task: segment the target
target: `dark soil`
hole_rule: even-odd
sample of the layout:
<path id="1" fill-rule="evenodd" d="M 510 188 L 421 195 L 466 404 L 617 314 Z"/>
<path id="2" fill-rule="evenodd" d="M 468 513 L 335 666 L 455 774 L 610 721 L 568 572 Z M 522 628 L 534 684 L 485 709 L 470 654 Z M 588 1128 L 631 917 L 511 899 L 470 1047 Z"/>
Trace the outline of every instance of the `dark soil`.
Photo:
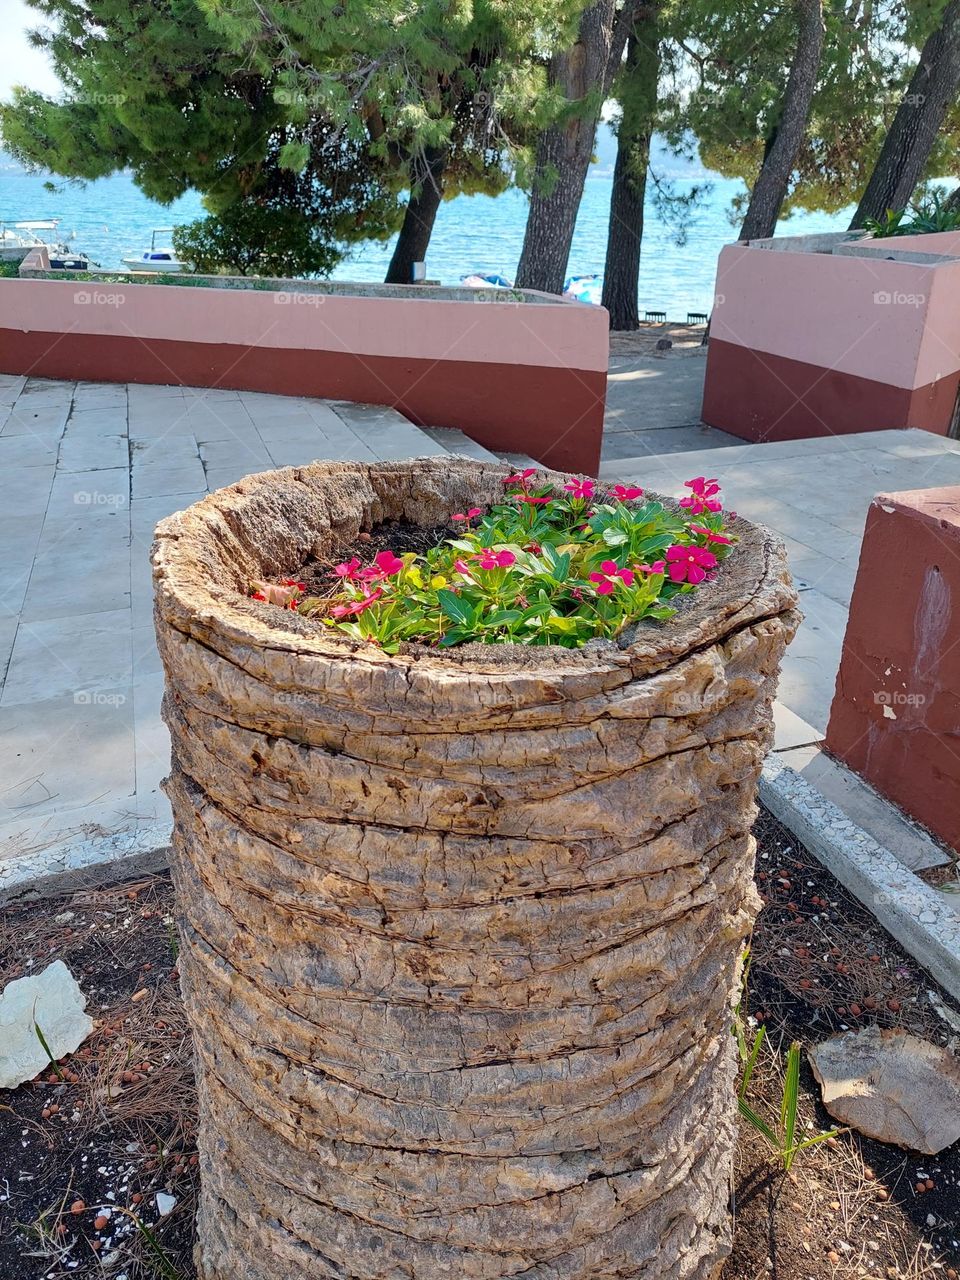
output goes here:
<path id="1" fill-rule="evenodd" d="M 85 1045 L 62 1065 L 66 1081 L 50 1072 L 12 1092 L 0 1093 L 0 1277 L 4 1280 L 123 1280 L 192 1280 L 193 1217 L 196 1199 L 195 1112 L 189 1043 L 179 997 L 170 881 L 164 876 L 15 907 L 0 916 L 0 985 L 61 957 L 79 979 L 97 1026 Z M 960 1256 L 960 1143 L 935 1158 L 921 1157 L 846 1133 L 800 1154 L 787 1177 L 760 1133 L 741 1120 L 735 1178 L 736 1236 L 722 1280 L 864 1280 L 953 1280 Z M 769 1121 L 779 1112 L 784 1051 L 793 1038 L 809 1045 L 842 1027 L 874 1022 L 904 1028 L 942 1044 L 957 1038 L 930 997 L 950 1011 L 958 1008 L 912 963 L 867 913 L 775 822 L 764 815 L 758 825 L 758 886 L 766 900 L 754 935 L 749 983 L 750 1015 L 765 1022 L 770 1043 L 749 1091 L 749 1102 Z M 806 1064 L 802 1076 L 801 1118 L 821 1132 L 831 1127 Z M 177 1197 L 171 1213 L 158 1213 L 157 1191 Z"/>
<path id="2" fill-rule="evenodd" d="M 372 531 L 362 533 L 353 545 L 336 548 L 324 559 L 312 558 L 288 576 L 306 584 L 306 595 L 325 597 L 337 587 L 333 571 L 336 565 L 355 557 L 365 564 L 370 563 L 378 552 L 388 550 L 399 556 L 411 552 L 421 555 L 455 536 L 457 531 L 453 525 L 445 524 L 429 527 L 422 527 L 405 520 L 395 520 L 378 525 Z"/>

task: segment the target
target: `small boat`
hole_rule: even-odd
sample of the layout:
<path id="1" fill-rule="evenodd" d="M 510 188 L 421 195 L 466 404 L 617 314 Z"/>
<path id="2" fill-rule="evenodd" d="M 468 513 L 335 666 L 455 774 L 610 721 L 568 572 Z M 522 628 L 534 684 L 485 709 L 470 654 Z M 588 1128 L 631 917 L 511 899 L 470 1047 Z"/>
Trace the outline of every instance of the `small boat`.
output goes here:
<path id="1" fill-rule="evenodd" d="M 122 257 L 123 264 L 132 271 L 177 273 L 189 270 L 188 265 L 178 259 L 173 247 L 156 244 L 158 236 L 169 236 L 174 229 L 169 227 L 156 229 L 152 232 L 150 249 L 145 251 L 138 257 Z"/>
<path id="2" fill-rule="evenodd" d="M 464 287 L 475 288 L 503 288 L 510 289 L 514 287 L 512 282 L 499 273 L 471 273 L 461 276 L 461 283 Z"/>
<path id="3" fill-rule="evenodd" d="M 603 274 L 595 273 L 586 275 L 568 277 L 564 284 L 563 294 L 564 298 L 594 305 L 601 305 L 603 282 Z"/>
<path id="4" fill-rule="evenodd" d="M 42 220 L 38 221 L 21 221 L 9 223 L 0 223 L 0 262 L 20 263 L 33 249 L 46 248 L 53 252 L 61 251 L 64 247 L 56 238 L 58 231 L 58 220 Z M 53 233 L 53 237 L 42 238 L 39 232 Z"/>

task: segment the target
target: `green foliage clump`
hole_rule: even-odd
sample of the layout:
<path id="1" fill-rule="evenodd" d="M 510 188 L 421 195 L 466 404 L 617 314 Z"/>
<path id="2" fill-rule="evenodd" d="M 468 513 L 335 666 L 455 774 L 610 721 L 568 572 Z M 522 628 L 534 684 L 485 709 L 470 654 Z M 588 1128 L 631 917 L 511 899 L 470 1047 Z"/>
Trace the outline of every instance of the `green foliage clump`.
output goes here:
<path id="1" fill-rule="evenodd" d="M 883 219 L 865 219 L 864 228 L 875 238 L 883 238 L 960 230 L 960 203 L 955 204 L 940 190 L 935 189 L 901 211 L 888 210 Z"/>

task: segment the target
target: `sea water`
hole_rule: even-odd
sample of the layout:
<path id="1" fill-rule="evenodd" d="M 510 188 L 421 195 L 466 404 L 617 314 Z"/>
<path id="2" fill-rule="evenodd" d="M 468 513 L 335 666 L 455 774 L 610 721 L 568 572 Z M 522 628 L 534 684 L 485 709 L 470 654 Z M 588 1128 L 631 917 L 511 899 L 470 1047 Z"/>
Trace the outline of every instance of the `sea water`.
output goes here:
<path id="1" fill-rule="evenodd" d="M 49 175 L 25 173 L 11 158 L 0 156 L 0 221 L 59 218 L 61 234 L 69 238 L 72 248 L 87 253 L 105 269 L 122 269 L 122 257 L 138 256 L 149 246 L 152 229 L 172 226 L 204 215 L 200 197 L 192 192 L 166 207 L 148 199 L 125 171 L 84 185 L 56 181 L 54 192 L 45 188 Z M 687 218 L 686 242 L 678 245 L 674 229 L 662 221 L 648 196 L 639 287 L 640 310 L 665 310 L 670 320 L 684 320 L 688 311 L 710 312 L 718 252 L 737 235 L 730 216 L 733 199 L 744 190 L 740 182 L 707 173 L 694 164 L 665 174 L 677 196 L 708 183 L 710 191 Z M 522 244 L 527 208 L 527 197 L 516 189 L 497 196 L 458 196 L 441 204 L 427 257 L 427 277 L 451 286 L 471 272 L 496 272 L 513 279 Z M 601 273 L 604 262 L 612 181 L 609 163 L 594 166 L 586 182 L 568 268 L 570 275 Z M 382 280 L 392 249 L 392 242 L 369 242 L 354 247 L 351 257 L 334 271 L 334 279 L 368 281 Z M 797 214 L 779 223 L 779 234 L 801 234 L 843 229 L 848 225 L 851 209 L 838 214 Z"/>

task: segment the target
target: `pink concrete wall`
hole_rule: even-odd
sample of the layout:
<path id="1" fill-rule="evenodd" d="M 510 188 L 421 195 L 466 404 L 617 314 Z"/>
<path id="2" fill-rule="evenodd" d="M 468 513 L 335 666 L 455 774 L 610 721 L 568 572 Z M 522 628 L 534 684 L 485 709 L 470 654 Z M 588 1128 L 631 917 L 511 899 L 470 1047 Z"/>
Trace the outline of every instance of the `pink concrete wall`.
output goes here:
<path id="1" fill-rule="evenodd" d="M 0 284 L 0 324 L 53 334 L 67 331 L 220 344 L 338 352 L 360 355 L 607 370 L 608 318 L 603 309 L 567 301 L 531 302 L 494 301 L 493 291 L 479 301 L 330 294 L 285 290 L 208 288 L 182 285 L 125 284 L 31 279 L 1 279 Z"/>
<path id="2" fill-rule="evenodd" d="M 0 279 L 0 372 L 67 379 L 166 383 L 251 390 L 392 405 L 417 424 L 456 427 L 493 451 L 525 453 L 557 469 L 595 474 L 599 466 L 606 388 L 609 316 L 603 309 L 539 294 L 514 295 L 484 291 L 372 286 L 334 286 L 328 292 L 293 282 L 269 282 L 279 289 L 36 278 Z"/>
<path id="3" fill-rule="evenodd" d="M 869 511 L 826 738 L 826 748 L 960 852 L 960 510 L 960 486 L 878 495 Z"/>
<path id="4" fill-rule="evenodd" d="M 944 291 L 960 296 L 960 261 L 941 267 L 850 256 L 762 250 L 734 244 L 721 250 L 716 285 L 717 300 L 711 323 L 711 340 L 716 339 L 758 351 L 905 388 L 915 388 L 931 380 L 920 367 L 919 358 L 935 276 L 942 275 Z M 960 367 L 960 345 L 954 349 L 953 371 Z"/>

